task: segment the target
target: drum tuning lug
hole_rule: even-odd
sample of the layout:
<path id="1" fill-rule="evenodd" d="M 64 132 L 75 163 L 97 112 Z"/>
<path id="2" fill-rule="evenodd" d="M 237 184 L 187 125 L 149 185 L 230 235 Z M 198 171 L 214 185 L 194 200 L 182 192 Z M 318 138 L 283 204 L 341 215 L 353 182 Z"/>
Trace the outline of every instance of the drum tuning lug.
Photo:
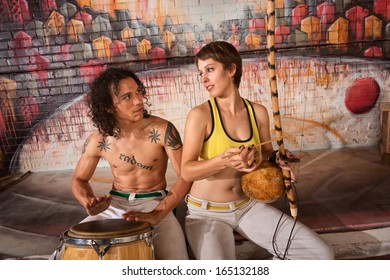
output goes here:
<path id="1" fill-rule="evenodd" d="M 100 248 L 98 244 L 97 244 L 95 240 L 93 240 L 92 243 L 92 245 L 94 249 L 98 256 L 99 260 L 102 260 L 104 256 L 108 251 L 110 248 L 112 244 L 110 243 L 106 246 L 105 246 L 103 250 L 100 250 Z"/>
<path id="2" fill-rule="evenodd" d="M 57 256 L 58 254 L 61 250 L 64 243 L 64 239 L 62 235 L 60 237 L 60 242 L 59 244 L 55 250 L 54 256 L 54 260 L 57 260 Z"/>
<path id="3" fill-rule="evenodd" d="M 152 246 L 153 242 L 151 241 L 153 241 L 151 236 L 150 236 L 146 238 L 145 241 L 148 246 Z"/>

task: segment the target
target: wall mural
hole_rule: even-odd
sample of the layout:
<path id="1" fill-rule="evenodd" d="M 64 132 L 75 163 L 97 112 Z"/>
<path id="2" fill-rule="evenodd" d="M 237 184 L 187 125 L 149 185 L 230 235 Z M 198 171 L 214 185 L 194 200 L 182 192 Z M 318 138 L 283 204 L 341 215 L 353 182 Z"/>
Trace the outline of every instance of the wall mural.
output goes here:
<path id="1" fill-rule="evenodd" d="M 268 80 L 266 76 L 266 1 L 230 1 L 226 4 L 217 1 L 200 4 L 196 1 L 173 1 L 155 0 L 149 1 L 77 0 L 0 0 L 0 175 L 29 170 L 73 169 L 85 138 L 93 128 L 83 104 L 83 96 L 88 90 L 88 85 L 104 67 L 113 64 L 131 65 L 140 75 L 148 88 L 152 113 L 168 118 L 182 131 L 186 115 L 190 108 L 207 99 L 198 79 L 192 56 L 205 44 L 214 40 L 225 40 L 234 44 L 244 57 L 243 95 L 270 107 Z M 390 100 L 389 68 L 390 48 L 390 0 L 334 0 L 330 1 L 310 0 L 276 0 L 275 46 L 277 50 L 278 83 L 285 125 L 289 148 L 303 147 L 304 149 L 331 148 L 347 145 L 366 146 L 375 144 L 378 137 L 378 101 Z M 372 133 L 359 133 L 363 127 L 371 129 Z M 303 127 L 306 129 L 304 141 L 301 137 Z"/>

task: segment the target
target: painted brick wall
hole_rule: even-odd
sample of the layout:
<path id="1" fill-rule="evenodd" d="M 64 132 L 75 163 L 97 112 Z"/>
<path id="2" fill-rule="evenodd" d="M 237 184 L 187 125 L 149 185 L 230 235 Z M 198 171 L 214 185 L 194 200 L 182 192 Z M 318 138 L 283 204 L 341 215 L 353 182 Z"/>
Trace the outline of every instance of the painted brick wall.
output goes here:
<path id="1" fill-rule="evenodd" d="M 150 112 L 170 119 L 182 133 L 186 114 L 190 108 L 206 100 L 207 96 L 200 86 L 193 61 L 193 55 L 205 43 L 215 40 L 228 40 L 237 47 L 245 59 L 243 80 L 241 89 L 243 96 L 262 103 L 271 109 L 266 62 L 266 15 L 267 1 L 235 0 L 148 1 L 124 0 L 115 1 L 71 0 L 16 1 L 0 0 L 0 169 L 1 175 L 14 172 L 73 168 L 85 138 L 93 128 L 82 103 L 84 94 L 89 90 L 88 83 L 106 66 L 112 64 L 130 64 L 142 77 L 148 88 L 152 105 Z M 347 146 L 371 146 L 377 144 L 379 131 L 379 102 L 389 101 L 390 15 L 390 0 L 328 1 L 309 0 L 301 3 L 293 0 L 275 1 L 277 18 L 276 35 L 278 83 L 287 147 L 291 149 L 323 149 Z M 373 104 L 368 104 L 364 113 L 345 103 L 361 79 L 373 79 L 378 87 L 378 97 Z"/>
<path id="2" fill-rule="evenodd" d="M 379 112 L 377 106 L 365 114 L 353 114 L 344 106 L 348 86 L 364 77 L 374 77 L 381 89 L 389 86 L 390 71 L 382 65 L 368 65 L 366 61 L 355 59 L 314 59 L 290 58 L 280 60 L 279 67 L 278 84 L 286 147 L 292 150 L 332 149 L 346 147 L 361 147 L 377 145 L 379 130 Z M 14 172 L 22 172 L 30 170 L 41 171 L 57 169 L 73 169 L 81 152 L 84 141 L 92 131 L 93 127 L 83 103 L 85 99 L 81 96 L 68 104 L 58 109 L 56 113 L 33 129 L 16 155 L 12 168 Z M 181 66 L 156 70 L 139 72 L 141 77 L 147 87 L 151 113 L 171 120 L 183 136 L 185 119 L 190 108 L 207 100 L 207 95 L 199 83 L 195 66 Z M 267 61 L 263 59 L 245 59 L 241 92 L 244 97 L 263 104 L 268 108 L 272 123 L 270 90 L 266 69 Z M 333 69 L 328 75 L 319 76 L 320 68 Z M 388 92 L 382 95 L 379 102 L 386 99 L 390 101 L 390 96 Z M 100 166 L 105 167 L 108 163 L 101 161 Z M 276 143 L 272 143 L 276 149 Z"/>

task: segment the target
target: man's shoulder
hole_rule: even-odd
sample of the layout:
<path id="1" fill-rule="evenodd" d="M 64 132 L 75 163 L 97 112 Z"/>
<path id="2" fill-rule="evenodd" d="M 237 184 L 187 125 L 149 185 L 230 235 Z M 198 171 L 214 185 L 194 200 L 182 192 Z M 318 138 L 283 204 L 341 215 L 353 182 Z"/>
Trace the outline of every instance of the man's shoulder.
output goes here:
<path id="1" fill-rule="evenodd" d="M 98 131 L 93 131 L 87 138 L 84 144 L 84 147 L 83 154 L 86 154 L 90 156 L 101 156 L 101 152 L 104 151 L 106 152 L 110 150 L 111 141 L 106 138 L 109 138 L 104 136 Z"/>
<path id="2" fill-rule="evenodd" d="M 91 132 L 89 136 L 87 137 L 91 140 L 94 140 L 99 139 L 97 140 L 104 138 L 105 138 L 98 130 L 94 130 L 96 131 Z"/>
<path id="3" fill-rule="evenodd" d="M 155 115 L 150 115 L 146 118 L 144 119 L 147 120 L 152 120 L 156 121 L 158 120 L 163 121 L 167 121 L 167 120 L 159 116 Z"/>
<path id="4" fill-rule="evenodd" d="M 111 142 L 116 139 L 115 138 L 111 136 L 105 136 L 101 133 L 98 131 L 93 131 L 88 137 L 86 141 L 89 143 L 97 143 L 97 144 L 105 142 Z"/>
<path id="5" fill-rule="evenodd" d="M 144 119 L 145 122 L 150 125 L 159 126 L 166 126 L 170 121 L 167 120 L 167 119 L 154 115 L 150 115 L 149 117 Z"/>

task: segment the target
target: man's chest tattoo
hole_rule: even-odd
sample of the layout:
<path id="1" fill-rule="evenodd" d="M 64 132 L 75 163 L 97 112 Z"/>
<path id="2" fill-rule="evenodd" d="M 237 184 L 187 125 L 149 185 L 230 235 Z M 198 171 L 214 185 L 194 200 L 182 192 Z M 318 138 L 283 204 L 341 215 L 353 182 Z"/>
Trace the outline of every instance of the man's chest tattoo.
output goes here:
<path id="1" fill-rule="evenodd" d="M 119 159 L 133 165 L 135 165 L 140 168 L 147 170 L 152 170 L 153 166 L 148 166 L 141 163 L 136 160 L 134 154 L 133 156 L 129 156 L 122 154 L 120 154 Z"/>
<path id="2" fill-rule="evenodd" d="M 149 138 L 151 139 L 151 143 L 158 143 L 156 142 L 160 140 L 159 137 L 161 134 L 158 133 L 158 130 L 155 130 L 153 127 L 153 129 L 150 133 L 150 134 Z"/>
<path id="3" fill-rule="evenodd" d="M 99 147 L 101 152 L 102 151 L 104 150 L 106 152 L 108 152 L 106 151 L 110 149 L 109 145 L 110 147 L 111 143 L 109 143 L 107 139 L 103 139 L 103 141 L 99 141 L 98 149 Z"/>

